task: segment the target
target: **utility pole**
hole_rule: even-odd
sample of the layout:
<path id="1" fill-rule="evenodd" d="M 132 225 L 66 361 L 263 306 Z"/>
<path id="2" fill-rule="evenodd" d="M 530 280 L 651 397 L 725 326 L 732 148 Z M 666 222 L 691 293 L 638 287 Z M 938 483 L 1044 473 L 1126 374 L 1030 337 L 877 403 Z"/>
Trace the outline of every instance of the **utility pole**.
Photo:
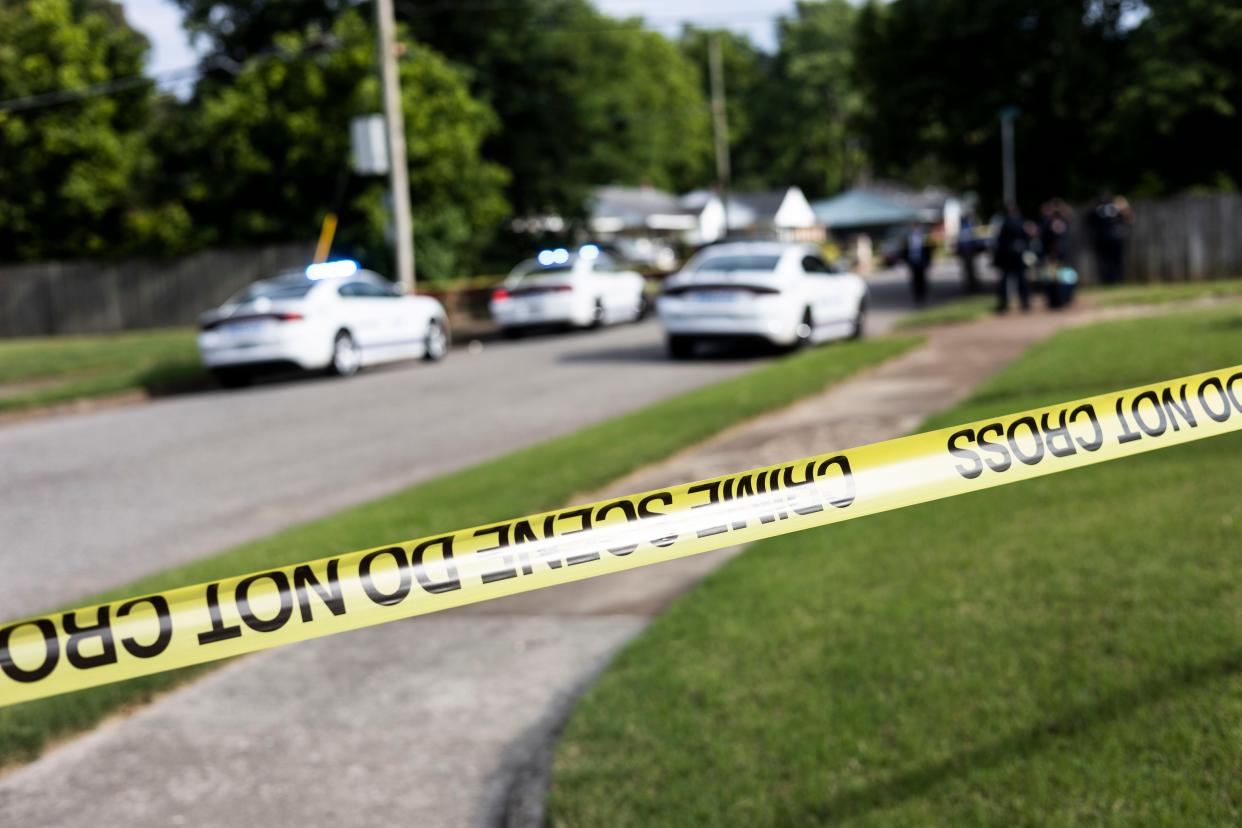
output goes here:
<path id="1" fill-rule="evenodd" d="M 717 188 L 722 202 L 724 214 L 724 237 L 729 236 L 729 199 L 731 168 L 729 150 L 725 83 L 719 32 L 712 32 L 709 38 L 709 68 L 717 179 Z"/>
<path id="2" fill-rule="evenodd" d="M 413 294 L 415 287 L 415 255 L 408 176 L 405 130 L 397 62 L 393 0 L 374 0 L 380 75 L 389 154 L 389 168 L 397 274 L 398 282 L 404 292 Z"/>
<path id="3" fill-rule="evenodd" d="M 1016 203 L 1016 182 L 1014 152 L 1014 134 L 1013 123 L 1018 114 L 1018 108 L 1014 106 L 1008 106 L 1000 111 L 1002 149 L 1003 197 L 1006 205 Z"/>

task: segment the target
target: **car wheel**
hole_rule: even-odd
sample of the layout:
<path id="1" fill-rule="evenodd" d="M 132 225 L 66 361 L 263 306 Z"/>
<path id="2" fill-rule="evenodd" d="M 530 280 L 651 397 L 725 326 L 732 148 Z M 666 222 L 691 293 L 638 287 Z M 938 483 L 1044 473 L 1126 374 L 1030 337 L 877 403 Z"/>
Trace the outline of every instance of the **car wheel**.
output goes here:
<path id="1" fill-rule="evenodd" d="M 677 335 L 670 335 L 667 339 L 667 351 L 670 358 L 678 360 L 687 359 L 693 356 L 696 348 L 696 342 L 692 337 Z"/>
<path id="2" fill-rule="evenodd" d="M 225 388 L 240 388 L 248 386 L 253 382 L 253 376 L 249 370 L 238 368 L 220 368 L 212 370 L 212 375 L 219 385 Z"/>
<path id="3" fill-rule="evenodd" d="M 451 343 L 449 331 L 443 321 L 439 319 L 432 319 L 429 324 L 425 342 L 424 354 L 423 359 L 430 362 L 440 361 L 447 353 Z"/>
<path id="4" fill-rule="evenodd" d="M 636 323 L 642 321 L 650 315 L 652 308 L 652 304 L 645 294 L 640 297 L 638 309 L 635 319 Z"/>
<path id="5" fill-rule="evenodd" d="M 849 339 L 856 340 L 863 338 L 865 331 L 867 308 L 866 298 L 861 300 L 854 320 Z"/>
<path id="6" fill-rule="evenodd" d="M 605 318 L 605 311 L 602 299 L 596 299 L 591 321 L 589 327 L 595 329 L 603 327 Z"/>
<path id="7" fill-rule="evenodd" d="M 355 375 L 361 367 L 361 356 L 357 347 L 350 334 L 345 331 L 339 331 L 335 337 L 329 371 L 332 374 L 343 377 Z"/>

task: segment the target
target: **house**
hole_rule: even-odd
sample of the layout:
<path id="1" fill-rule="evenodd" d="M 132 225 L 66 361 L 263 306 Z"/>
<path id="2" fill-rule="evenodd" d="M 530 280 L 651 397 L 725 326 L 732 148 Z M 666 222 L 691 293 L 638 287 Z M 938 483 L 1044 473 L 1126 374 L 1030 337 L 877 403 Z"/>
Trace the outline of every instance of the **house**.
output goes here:
<path id="1" fill-rule="evenodd" d="M 728 200 L 727 218 L 728 236 L 814 242 L 822 241 L 824 237 L 823 228 L 801 189 L 793 187 L 768 191 L 730 193 Z M 691 208 L 702 208 L 714 202 L 718 205 L 721 199 L 714 191 L 698 190 L 681 197 L 682 204 Z M 709 241 L 714 241 L 723 237 L 724 211 L 721 207 L 719 232 Z"/>
<path id="2" fill-rule="evenodd" d="M 595 237 L 604 240 L 624 238 L 652 238 L 679 245 L 697 246 L 715 241 L 723 234 L 723 206 L 714 194 L 703 200 L 688 200 L 649 186 L 638 187 L 606 186 L 594 190 L 590 208 L 589 226 Z"/>
<path id="3" fill-rule="evenodd" d="M 865 189 L 855 188 L 828 199 L 817 200 L 811 206 L 820 222 L 833 234 L 842 237 L 858 234 L 864 234 L 874 237 L 882 237 L 894 228 L 903 227 L 919 220 L 920 216 L 918 211 L 880 193 Z"/>
<path id="4" fill-rule="evenodd" d="M 873 249 L 878 249 L 886 259 L 892 259 L 907 228 L 915 224 L 920 224 L 936 233 L 942 242 L 951 246 L 955 242 L 962 212 L 962 202 L 947 190 L 936 188 L 912 189 L 895 183 L 883 182 L 864 187 L 853 188 L 828 199 L 818 200 L 811 205 L 818 219 L 835 238 L 842 243 L 850 257 L 860 263 L 861 270 L 866 270 Z"/>

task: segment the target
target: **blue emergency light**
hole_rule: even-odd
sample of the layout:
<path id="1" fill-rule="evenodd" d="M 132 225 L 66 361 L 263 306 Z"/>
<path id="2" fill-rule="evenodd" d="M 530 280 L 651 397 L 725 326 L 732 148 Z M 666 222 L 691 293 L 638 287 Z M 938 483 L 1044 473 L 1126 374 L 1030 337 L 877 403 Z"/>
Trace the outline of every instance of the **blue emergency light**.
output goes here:
<path id="1" fill-rule="evenodd" d="M 344 278 L 352 275 L 359 270 L 358 262 L 351 260 L 336 260 L 309 265 L 305 270 L 306 277 L 312 280 L 334 278 Z"/>

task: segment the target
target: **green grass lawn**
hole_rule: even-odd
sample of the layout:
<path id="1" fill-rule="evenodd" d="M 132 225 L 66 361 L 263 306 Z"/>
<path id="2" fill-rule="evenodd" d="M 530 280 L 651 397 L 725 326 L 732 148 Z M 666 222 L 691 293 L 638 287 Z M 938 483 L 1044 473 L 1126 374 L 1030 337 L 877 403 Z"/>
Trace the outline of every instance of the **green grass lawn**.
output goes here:
<path id="1" fill-rule="evenodd" d="M 74 603 L 79 606 L 260 570 L 564 506 L 574 495 L 592 491 L 648 463 L 654 462 L 742 421 L 806 397 L 859 370 L 907 350 L 922 340 L 915 337 L 877 339 L 816 348 L 768 364 L 741 376 L 689 392 L 641 410 L 402 491 L 386 497 L 98 595 Z M 140 703 L 205 668 L 201 667 L 175 673 L 166 673 L 0 709 L 0 765 L 36 755 L 48 741 L 92 726 L 106 715 Z"/>
<path id="2" fill-rule="evenodd" d="M 1080 294 L 1080 300 L 1086 298 L 1102 307 L 1167 304 L 1205 299 L 1242 297 L 1242 278 L 1198 282 L 1126 285 L 1115 287 L 1090 287 Z M 990 291 L 986 294 L 962 297 L 915 312 L 899 320 L 896 327 L 900 330 L 915 330 L 932 326 L 969 322 L 991 315 L 996 303 L 995 297 Z M 1042 307 L 1042 296 L 1037 296 L 1033 299 L 1037 307 Z"/>
<path id="3" fill-rule="evenodd" d="M 758 543 L 681 599 L 618 657 L 578 706 L 558 748 L 549 803 L 551 825 L 692 825 L 1225 825 L 1242 821 L 1242 433 L 1234 435 Z M 930 426 L 939 426 L 1238 363 L 1242 348 L 1242 314 L 1235 308 L 1118 322 L 1064 332 L 1035 348 Z"/>
<path id="4" fill-rule="evenodd" d="M 901 330 L 912 330 L 932 326 L 969 322 L 990 315 L 996 307 L 997 300 L 994 294 L 990 293 L 966 296 L 916 311 L 904 317 L 897 322 L 896 327 Z"/>
<path id="5" fill-rule="evenodd" d="M 44 337 L 0 340 L 0 411 L 9 411 L 82 399 L 105 396 L 138 389 L 154 393 L 165 393 L 206 383 L 209 379 L 200 364 L 192 329 L 161 329 L 95 336 Z"/>
<path id="6" fill-rule="evenodd" d="M 1106 306 L 1142 304 L 1160 304 L 1230 296 L 1242 296 L 1242 278 L 1196 282 L 1126 285 L 1110 288 L 1092 288 L 1089 293 L 1099 305 Z"/>

